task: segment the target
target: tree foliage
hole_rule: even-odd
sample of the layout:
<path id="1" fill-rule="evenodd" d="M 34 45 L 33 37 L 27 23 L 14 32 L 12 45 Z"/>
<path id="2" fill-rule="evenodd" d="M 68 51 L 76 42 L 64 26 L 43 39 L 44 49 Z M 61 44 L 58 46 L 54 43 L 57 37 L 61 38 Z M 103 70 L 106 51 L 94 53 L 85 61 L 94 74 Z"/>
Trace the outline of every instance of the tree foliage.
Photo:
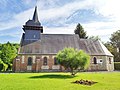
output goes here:
<path id="1" fill-rule="evenodd" d="M 86 35 L 86 31 L 85 33 L 84 29 L 80 23 L 78 23 L 78 25 L 76 27 L 75 32 L 74 30 L 75 34 L 78 34 L 80 39 L 81 38 L 87 39 L 89 37 L 87 36 Z"/>
<path id="2" fill-rule="evenodd" d="M 12 69 L 12 65 L 13 61 L 17 54 L 17 50 L 19 46 L 18 44 L 13 44 L 9 42 L 8 42 L 4 44 L 1 44 L 0 47 L 0 59 L 1 59 L 0 63 L 4 65 L 2 66 L 4 66 L 2 71 L 11 70 Z M 6 70 L 6 68 L 7 68 L 7 69 Z"/>
<path id="3" fill-rule="evenodd" d="M 58 52 L 57 56 L 56 57 L 59 62 L 62 66 L 64 66 L 65 69 L 70 69 L 72 75 L 75 75 L 76 74 L 78 69 L 82 69 L 82 70 L 87 68 L 89 64 L 90 56 L 83 51 L 82 50 L 78 51 L 77 49 L 71 48 L 66 48 Z"/>
<path id="4" fill-rule="evenodd" d="M 0 66 L 0 71 L 6 71 L 8 67 L 7 63 L 6 65 L 0 58 L 0 62 L 1 68 Z"/>
<path id="5" fill-rule="evenodd" d="M 120 53 L 120 30 L 117 31 L 112 34 L 110 39 L 113 46 L 117 48 L 118 48 L 118 49 Z"/>
<path id="6" fill-rule="evenodd" d="M 98 40 L 102 41 L 100 40 L 102 39 L 98 36 L 90 36 L 89 39 Z"/>
<path id="7" fill-rule="evenodd" d="M 108 42 L 104 43 L 104 44 L 111 53 L 114 54 L 115 51 L 116 53 L 116 51 L 113 46 L 110 42 Z"/>
<path id="8" fill-rule="evenodd" d="M 114 56 L 114 61 L 116 62 L 120 62 L 120 30 L 119 30 L 115 32 L 111 35 L 110 42 L 105 43 L 105 45 L 108 49 Z"/>

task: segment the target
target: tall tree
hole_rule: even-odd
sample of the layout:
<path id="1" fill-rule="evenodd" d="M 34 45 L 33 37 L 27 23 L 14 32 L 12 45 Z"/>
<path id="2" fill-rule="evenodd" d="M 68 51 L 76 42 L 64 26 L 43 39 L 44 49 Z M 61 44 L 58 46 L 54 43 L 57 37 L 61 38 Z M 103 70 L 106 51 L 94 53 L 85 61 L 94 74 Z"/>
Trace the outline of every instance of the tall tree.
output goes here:
<path id="1" fill-rule="evenodd" d="M 3 63 L 7 64 L 9 69 L 11 69 L 12 65 L 12 63 L 17 54 L 17 50 L 16 49 L 12 44 L 8 42 L 8 43 L 2 45 L 1 50 L 1 52 L 0 57 L 3 62 Z"/>
<path id="2" fill-rule="evenodd" d="M 110 41 L 111 39 L 111 43 L 114 48 L 116 52 L 114 52 L 115 57 L 115 61 L 120 61 L 120 30 L 119 30 L 115 32 L 111 35 Z"/>
<path id="3" fill-rule="evenodd" d="M 77 73 L 78 69 L 78 68 L 84 70 L 82 69 L 86 69 L 89 64 L 90 58 L 90 56 L 81 50 L 79 51 L 73 48 L 66 48 L 58 52 L 57 56 L 56 57 L 58 61 L 61 65 L 65 67 L 65 69 L 70 69 L 71 73 L 72 76 L 73 74 L 73 76 Z"/>
<path id="4" fill-rule="evenodd" d="M 120 30 L 117 31 L 112 34 L 110 39 L 112 44 L 113 44 L 113 46 L 117 48 L 119 53 L 120 51 Z"/>
<path id="5" fill-rule="evenodd" d="M 110 42 L 108 42 L 104 44 L 108 49 L 114 56 L 114 61 L 116 62 L 120 62 L 120 30 L 119 30 L 115 32 L 111 35 Z"/>
<path id="6" fill-rule="evenodd" d="M 89 37 L 86 35 L 86 31 L 85 33 L 84 29 L 80 23 L 77 24 L 79 25 L 77 25 L 75 30 L 74 33 L 79 35 L 79 38 L 82 38 L 87 39 Z"/>

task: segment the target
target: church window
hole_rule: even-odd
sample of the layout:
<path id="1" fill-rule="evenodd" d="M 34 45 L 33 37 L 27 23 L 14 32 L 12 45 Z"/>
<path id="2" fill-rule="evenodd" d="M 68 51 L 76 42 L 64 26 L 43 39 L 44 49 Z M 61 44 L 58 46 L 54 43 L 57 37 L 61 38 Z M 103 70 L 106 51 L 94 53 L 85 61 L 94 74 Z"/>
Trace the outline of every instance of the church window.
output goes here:
<path id="1" fill-rule="evenodd" d="M 99 61 L 102 62 L 102 60 Z"/>
<path id="2" fill-rule="evenodd" d="M 58 61 L 56 57 L 54 57 L 54 65 L 58 65 Z"/>
<path id="3" fill-rule="evenodd" d="M 109 58 L 109 64 L 111 64 L 111 58 Z"/>
<path id="4" fill-rule="evenodd" d="M 43 60 L 43 65 L 47 65 L 47 57 L 44 57 Z"/>
<path id="5" fill-rule="evenodd" d="M 32 64 L 32 57 L 28 57 L 28 65 L 31 66 Z"/>
<path id="6" fill-rule="evenodd" d="M 93 63 L 96 64 L 97 64 L 97 58 L 95 56 L 93 59 Z"/>

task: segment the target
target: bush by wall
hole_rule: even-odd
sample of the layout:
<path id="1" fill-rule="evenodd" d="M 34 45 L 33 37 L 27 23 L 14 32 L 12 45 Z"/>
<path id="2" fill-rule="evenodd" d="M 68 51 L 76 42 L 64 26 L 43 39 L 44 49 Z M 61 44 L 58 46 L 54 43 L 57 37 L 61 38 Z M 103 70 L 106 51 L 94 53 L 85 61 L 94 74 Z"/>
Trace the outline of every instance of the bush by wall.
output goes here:
<path id="1" fill-rule="evenodd" d="M 114 62 L 114 66 L 115 70 L 120 70 L 120 62 Z"/>

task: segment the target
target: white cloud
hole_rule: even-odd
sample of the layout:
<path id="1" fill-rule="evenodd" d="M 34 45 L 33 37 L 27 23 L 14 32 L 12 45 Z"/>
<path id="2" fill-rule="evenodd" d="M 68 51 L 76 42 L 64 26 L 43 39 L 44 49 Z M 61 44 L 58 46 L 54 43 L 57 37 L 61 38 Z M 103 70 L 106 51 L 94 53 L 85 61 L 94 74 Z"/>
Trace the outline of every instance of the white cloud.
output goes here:
<path id="1" fill-rule="evenodd" d="M 69 24 L 71 25 L 67 25 L 62 27 L 55 27 L 47 28 L 49 27 L 44 27 L 44 33 L 49 34 L 47 33 L 52 34 L 74 34 L 74 30 L 76 26 L 76 24 Z"/>
<path id="2" fill-rule="evenodd" d="M 84 23 L 82 24 L 84 28 L 88 33 L 90 35 L 98 35 L 102 37 L 102 36 L 109 35 L 120 28 L 120 11 L 120 4 L 119 6 L 120 1 L 118 0 L 84 0 L 82 1 L 76 0 L 73 2 L 68 3 L 60 7 L 60 6 L 55 5 L 55 2 L 57 2 L 60 0 L 49 0 L 45 1 L 41 0 L 43 1 L 39 1 L 38 5 L 39 7 L 39 17 L 41 21 L 41 22 L 48 21 L 52 21 L 52 20 L 56 21 L 56 23 L 60 22 L 64 24 L 65 24 L 65 26 L 57 27 L 45 27 L 45 33 L 69 33 L 69 34 L 74 32 L 74 31 L 76 24 L 72 23 L 70 25 L 66 25 L 65 23 L 65 19 L 71 15 L 76 11 L 82 9 L 89 9 L 94 10 L 95 13 L 98 14 L 102 15 L 107 18 L 109 18 L 108 21 L 109 22 L 103 22 L 95 21 L 97 22 L 92 22 L 85 24 Z M 10 20 L 12 21 L 6 22 L 0 22 L 0 30 L 7 29 L 15 27 L 22 27 L 22 26 L 28 19 L 32 17 L 33 12 L 33 8 L 28 10 L 27 10 L 16 15 Z M 49 8 L 50 9 L 45 9 L 43 5 L 45 5 L 46 2 L 51 3 L 49 4 L 54 5 Z M 26 0 L 26 4 L 28 2 L 29 4 L 28 0 Z"/>
<path id="3" fill-rule="evenodd" d="M 0 22 L 0 28 L 1 26 L 0 30 L 4 30 L 9 29 L 16 27 L 22 27 L 23 23 L 24 25 L 26 21 L 29 20 L 30 16 L 31 18 L 31 14 L 29 14 L 33 12 L 33 9 L 28 9 L 30 10 L 25 11 L 13 16 L 13 18 L 11 18 L 11 20 L 4 22 Z"/>
<path id="4" fill-rule="evenodd" d="M 95 7 L 98 9 L 99 13 L 105 16 L 107 16 L 118 17 L 120 14 L 119 10 L 120 12 L 120 4 L 119 6 L 120 1 L 118 0 L 107 0 L 101 1 L 103 0 L 98 0 L 99 3 L 103 3 L 103 4 L 101 7 L 99 4 Z"/>
<path id="5" fill-rule="evenodd" d="M 53 9 L 53 7 L 49 9 L 46 9 L 42 10 L 42 8 L 39 9 L 40 13 L 39 11 L 39 16 L 42 22 L 43 21 L 56 20 L 60 18 L 65 18 L 69 16 L 74 12 L 79 9 L 82 9 L 87 7 L 87 5 L 90 5 L 84 1 L 80 2 L 77 2 L 69 3 L 65 5 L 62 7 L 54 7 Z M 20 26 L 21 25 L 26 21 L 29 19 L 27 18 L 31 18 L 32 14 L 31 16 L 31 12 L 33 15 L 33 8 L 28 10 L 27 10 L 18 14 L 14 16 L 12 16 L 14 17 L 10 19 L 12 20 L 7 23 L 6 21 L 5 23 L 3 22 L 0 23 L 1 28 L 0 30 L 7 29 Z M 7 27 L 5 27 L 6 25 L 4 24 L 7 24 Z M 51 0 L 47 0 L 49 1 Z"/>
<path id="6" fill-rule="evenodd" d="M 41 12 L 40 11 L 41 14 L 40 15 L 45 17 L 42 17 L 43 20 L 55 19 L 62 18 L 67 18 L 68 17 L 73 13 L 78 10 L 83 9 L 88 9 L 89 7 L 92 3 L 88 1 L 87 2 L 85 1 L 78 1 L 80 2 L 76 1 L 78 2 L 74 1 L 76 2 L 72 2 L 65 5 L 61 7 L 56 7 L 45 10 L 40 10 Z"/>
<path id="7" fill-rule="evenodd" d="M 107 42 L 105 41 L 109 41 L 109 39 L 112 33 L 118 30 L 120 27 L 118 27 L 118 23 L 108 22 L 90 22 L 92 23 L 84 24 L 83 25 L 83 26 L 87 32 L 88 35 L 91 36 L 99 36 L 100 37 L 102 41 Z"/>

